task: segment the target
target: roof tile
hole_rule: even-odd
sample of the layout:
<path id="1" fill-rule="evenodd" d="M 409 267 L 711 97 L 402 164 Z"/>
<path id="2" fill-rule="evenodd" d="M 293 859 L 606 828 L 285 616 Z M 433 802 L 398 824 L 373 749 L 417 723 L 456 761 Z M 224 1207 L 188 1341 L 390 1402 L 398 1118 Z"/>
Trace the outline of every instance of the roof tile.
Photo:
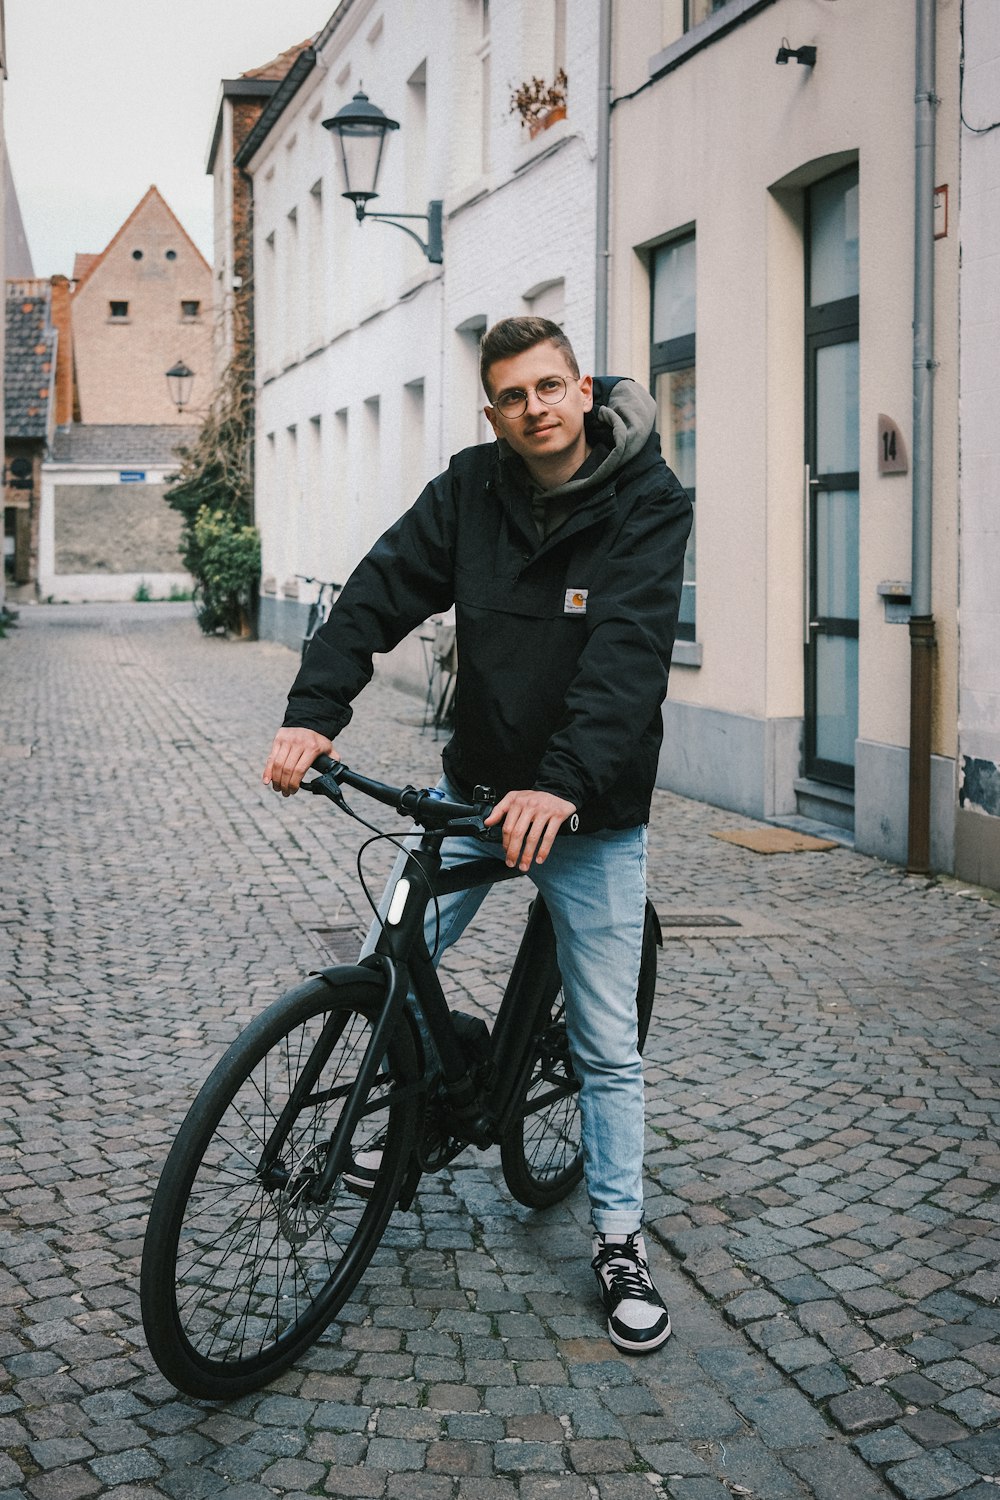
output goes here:
<path id="1" fill-rule="evenodd" d="M 4 411 L 6 437 L 45 440 L 49 437 L 51 419 L 50 376 L 56 354 L 58 336 L 50 317 L 51 288 L 46 280 L 11 280 L 7 283 Z"/>

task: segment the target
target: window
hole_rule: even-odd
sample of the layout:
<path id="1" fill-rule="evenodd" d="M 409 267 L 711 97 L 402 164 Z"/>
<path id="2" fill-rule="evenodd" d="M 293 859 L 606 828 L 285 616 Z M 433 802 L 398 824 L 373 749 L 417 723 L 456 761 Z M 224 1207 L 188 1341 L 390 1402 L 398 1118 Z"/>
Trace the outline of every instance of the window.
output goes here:
<path id="1" fill-rule="evenodd" d="M 187 321 L 197 320 L 200 315 L 200 301 L 196 300 L 181 300 L 181 314 L 183 319 Z"/>
<path id="2" fill-rule="evenodd" d="M 546 319 L 559 325 L 563 325 L 565 313 L 565 283 L 563 279 L 556 279 L 537 286 L 525 294 L 524 298 L 528 315 Z"/>
<path id="3" fill-rule="evenodd" d="M 454 431 L 453 446 L 459 447 L 490 442 L 495 436 L 483 411 L 486 398 L 481 385 L 479 367 L 481 342 L 488 325 L 486 314 L 478 314 L 470 317 L 457 327 L 457 364 L 458 388 L 470 390 L 470 401 L 466 420 L 464 404 Z"/>
<path id="4" fill-rule="evenodd" d="M 299 344 L 300 326 L 300 255 L 298 213 L 297 208 L 292 208 L 286 216 L 287 229 L 283 239 L 284 257 L 284 345 L 281 356 L 285 362 L 293 361 L 300 352 Z"/>
<path id="5" fill-rule="evenodd" d="M 137 248 L 132 251 L 132 256 L 133 260 L 138 261 L 142 260 L 144 252 L 140 249 Z"/>
<path id="6" fill-rule="evenodd" d="M 360 519 L 365 552 L 390 522 L 383 514 L 381 467 L 381 422 L 380 399 L 377 395 L 364 399 L 361 406 L 362 422 L 361 442 L 362 508 Z"/>
<path id="7" fill-rule="evenodd" d="M 425 457 L 425 387 L 423 379 L 416 379 L 403 386 L 402 435 L 403 483 L 408 496 L 416 496 L 429 478 Z"/>
<path id="8" fill-rule="evenodd" d="M 490 170 L 490 125 L 491 79 L 490 20 L 489 0 L 481 0 L 481 43 L 479 51 L 481 106 L 481 170 L 484 174 Z"/>
<path id="9" fill-rule="evenodd" d="M 129 312 L 129 301 L 113 300 L 109 304 L 109 315 L 112 320 L 127 320 Z"/>
<path id="10" fill-rule="evenodd" d="M 684 31 L 689 30 L 696 26 L 723 7 L 729 0 L 684 0 Z"/>
<path id="11" fill-rule="evenodd" d="M 537 76 L 546 84 L 551 83 L 566 66 L 566 0 L 533 0 L 532 4 L 525 8 L 522 24 L 522 50 L 520 75 L 527 80 Z"/>
<path id="12" fill-rule="evenodd" d="M 460 26 L 460 59 L 459 64 L 463 101 L 463 118 L 469 125 L 454 134 L 452 167 L 454 187 L 461 191 L 480 179 L 490 168 L 490 133 L 491 55 L 490 17 L 488 0 L 461 0 L 460 5 L 456 4 Z"/>
<path id="13" fill-rule="evenodd" d="M 427 64 L 425 58 L 413 72 L 407 81 L 405 112 L 405 176 L 408 208 L 414 212 L 425 213 L 427 202 L 431 195 L 428 184 L 427 114 Z"/>
<path id="14" fill-rule="evenodd" d="M 661 246 L 652 255 L 651 387 L 658 406 L 658 425 L 664 457 L 694 502 L 696 491 L 695 236 L 689 236 Z M 695 640 L 696 567 L 695 535 L 693 526 L 685 558 L 677 637 L 682 640 Z"/>
<path id="15" fill-rule="evenodd" d="M 859 175 L 856 166 L 815 183 L 808 191 L 806 201 L 806 459 L 809 469 L 808 583 L 809 620 L 806 655 L 805 772 L 810 777 L 844 787 L 853 786 L 858 714 L 860 509 L 859 470 Z"/>
<path id="16" fill-rule="evenodd" d="M 327 283 L 324 247 L 324 216 L 322 179 L 318 179 L 310 188 L 309 197 L 306 252 L 306 275 L 305 342 L 307 347 L 313 347 L 327 337 L 326 291 Z"/>

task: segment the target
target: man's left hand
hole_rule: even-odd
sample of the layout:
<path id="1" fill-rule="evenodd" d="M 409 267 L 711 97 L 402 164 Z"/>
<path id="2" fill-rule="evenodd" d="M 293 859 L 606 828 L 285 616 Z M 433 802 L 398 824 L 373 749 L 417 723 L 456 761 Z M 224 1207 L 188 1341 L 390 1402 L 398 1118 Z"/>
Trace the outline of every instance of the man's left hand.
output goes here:
<path id="1" fill-rule="evenodd" d="M 560 827 L 576 810 L 575 805 L 550 793 L 537 790 L 522 790 L 508 792 L 495 806 L 485 825 L 491 827 L 502 823 L 502 837 L 507 867 L 527 872 L 533 863 L 542 864 L 547 857 Z"/>

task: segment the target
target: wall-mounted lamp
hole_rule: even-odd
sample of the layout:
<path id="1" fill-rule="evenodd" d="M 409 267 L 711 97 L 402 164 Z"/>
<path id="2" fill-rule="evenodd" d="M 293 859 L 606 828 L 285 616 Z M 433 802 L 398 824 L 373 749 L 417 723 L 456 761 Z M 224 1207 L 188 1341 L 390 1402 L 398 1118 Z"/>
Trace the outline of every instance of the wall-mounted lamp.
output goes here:
<path id="1" fill-rule="evenodd" d="M 343 195 L 354 203 L 358 222 L 367 217 L 392 223 L 416 240 L 429 261 L 438 264 L 443 263 L 442 200 L 430 200 L 426 214 L 368 212 L 367 203 L 378 196 L 377 183 L 385 142 L 389 133 L 399 128 L 399 122 L 391 119 L 360 90 L 350 102 L 321 123 L 339 143 L 339 159 L 344 185 Z M 405 219 L 422 221 L 428 226 L 426 243 L 413 229 L 398 221 Z"/>
<path id="2" fill-rule="evenodd" d="M 171 401 L 175 404 L 179 413 L 189 402 L 195 373 L 189 369 L 183 361 L 179 360 L 166 373 L 166 378 Z"/>
<path id="3" fill-rule="evenodd" d="M 817 49 L 815 45 L 807 45 L 796 48 L 791 47 L 787 38 L 783 38 L 775 59 L 776 64 L 786 65 L 792 60 L 799 64 L 811 67 L 815 65 L 817 56 Z"/>

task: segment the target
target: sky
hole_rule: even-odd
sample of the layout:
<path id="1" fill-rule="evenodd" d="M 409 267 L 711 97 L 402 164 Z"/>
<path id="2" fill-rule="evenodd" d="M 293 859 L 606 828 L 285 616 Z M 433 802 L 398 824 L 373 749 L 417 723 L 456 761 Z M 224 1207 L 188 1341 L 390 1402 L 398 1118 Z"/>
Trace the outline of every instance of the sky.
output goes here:
<path id="1" fill-rule="evenodd" d="M 337 0 L 169 0 L 163 5 L 144 0 L 5 0 L 7 56 L 4 114 L 8 151 L 36 276 L 71 273 L 76 252 L 101 252 L 151 185 L 155 184 L 210 264 L 213 258 L 211 180 L 205 170 L 222 81 L 257 67 L 320 30 L 336 8 Z"/>

